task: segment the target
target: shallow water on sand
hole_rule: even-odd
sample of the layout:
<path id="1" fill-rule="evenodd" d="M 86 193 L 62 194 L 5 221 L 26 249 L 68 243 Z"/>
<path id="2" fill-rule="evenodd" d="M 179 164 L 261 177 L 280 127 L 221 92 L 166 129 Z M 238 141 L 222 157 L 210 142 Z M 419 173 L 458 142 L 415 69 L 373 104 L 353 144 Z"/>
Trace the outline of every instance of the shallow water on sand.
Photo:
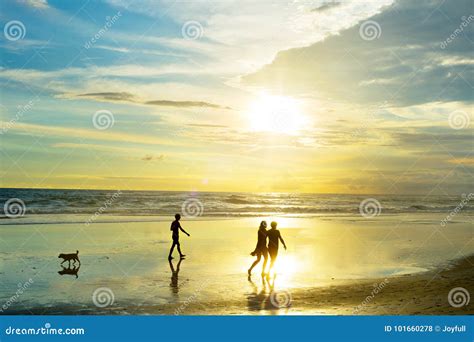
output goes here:
<path id="1" fill-rule="evenodd" d="M 281 245 L 275 275 L 268 280 L 260 278 L 261 264 L 256 267 L 250 282 L 245 274 L 253 259 L 249 254 L 255 246 L 259 219 L 250 218 L 244 219 L 183 221 L 182 225 L 192 236 L 181 235 L 182 248 L 187 257 L 180 262 L 176 258 L 169 264 L 167 257 L 170 244 L 169 222 L 141 222 L 93 224 L 89 226 L 82 224 L 7 225 L 0 227 L 0 309 L 12 313 L 40 307 L 56 307 L 55 313 L 81 313 L 99 309 L 92 301 L 94 290 L 104 287 L 109 289 L 103 300 L 113 300 L 113 304 L 103 309 L 110 313 L 126 313 L 130 307 L 143 308 L 140 313 L 174 313 L 185 314 L 188 302 L 225 303 L 231 300 L 245 302 L 248 312 L 266 310 L 258 298 L 263 290 L 269 291 L 271 285 L 278 291 L 340 284 L 349 279 L 376 278 L 422 271 L 445 262 L 473 253 L 474 247 L 471 218 L 460 215 L 444 228 L 439 223 L 443 216 L 410 214 L 378 217 L 371 219 L 351 217 L 324 219 L 320 218 L 267 218 L 277 220 L 282 234 L 288 246 L 288 252 Z M 61 275 L 59 253 L 74 253 L 77 249 L 81 260 L 80 268 Z M 247 313 L 225 308 L 224 313 Z M 22 285 L 31 278 L 31 285 L 23 289 Z M 208 308 L 203 305 L 201 313 L 206 314 Z M 15 295 L 20 287 L 24 291 L 19 295 Z"/>

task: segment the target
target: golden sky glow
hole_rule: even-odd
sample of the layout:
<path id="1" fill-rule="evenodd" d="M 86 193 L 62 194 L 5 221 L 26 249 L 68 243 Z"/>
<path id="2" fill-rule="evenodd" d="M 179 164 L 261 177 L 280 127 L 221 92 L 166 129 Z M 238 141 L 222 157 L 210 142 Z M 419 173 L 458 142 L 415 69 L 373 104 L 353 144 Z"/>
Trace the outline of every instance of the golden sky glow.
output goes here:
<path id="1" fill-rule="evenodd" d="M 189 1 L 176 6 L 166 2 L 145 1 L 139 6 L 129 6 L 125 0 L 98 2 L 95 9 L 70 3 L 59 8 L 47 2 L 35 7 L 33 2 L 10 2 L 4 6 L 5 18 L 20 13 L 26 30 L 24 38 L 5 40 L 1 47 L 3 59 L 0 75 L 2 82 L 1 130 L 2 163 L 1 187 L 87 188 L 165 190 L 368 193 L 445 193 L 462 191 L 472 183 L 472 58 L 465 47 L 468 42 L 463 35 L 447 43 L 446 39 L 460 25 L 459 18 L 469 12 L 469 3 L 464 1 L 457 5 L 442 4 L 443 15 L 433 10 L 437 4 L 396 1 L 328 3 L 324 2 L 235 4 L 209 1 L 196 6 Z M 393 20 L 416 24 L 393 27 Z M 103 31 L 104 17 L 114 21 Z M 374 36 L 363 28 L 372 25 Z"/>

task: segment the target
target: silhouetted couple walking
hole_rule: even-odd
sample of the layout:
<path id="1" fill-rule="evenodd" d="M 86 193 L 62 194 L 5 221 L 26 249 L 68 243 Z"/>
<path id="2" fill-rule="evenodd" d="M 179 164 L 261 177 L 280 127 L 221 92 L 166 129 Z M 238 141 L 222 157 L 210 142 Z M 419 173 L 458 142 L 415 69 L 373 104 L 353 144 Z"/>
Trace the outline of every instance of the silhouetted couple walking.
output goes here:
<path id="1" fill-rule="evenodd" d="M 252 270 L 260 261 L 263 256 L 264 260 L 262 271 L 262 275 L 264 275 L 269 255 L 270 257 L 270 266 L 268 272 L 269 274 L 272 270 L 278 254 L 279 244 L 280 240 L 285 249 L 287 248 L 279 230 L 277 230 L 277 222 L 271 222 L 271 229 L 267 231 L 267 225 L 266 221 L 262 221 L 259 228 L 256 249 L 250 254 L 253 256 L 257 256 L 257 258 L 250 267 L 248 271 L 250 277 Z M 169 260 L 173 259 L 172 254 L 176 246 L 179 253 L 180 259 L 185 257 L 180 248 L 179 235 L 180 230 L 188 236 L 191 236 L 181 226 L 180 222 L 181 216 L 180 214 L 176 214 L 175 219 L 171 224 L 170 230 L 172 231 L 172 245 L 170 249 L 168 258 Z M 268 246 L 267 243 L 267 237 L 268 239 Z"/>
<path id="2" fill-rule="evenodd" d="M 264 258 L 262 270 L 262 277 L 265 273 L 265 270 L 268 259 L 268 254 L 270 257 L 270 266 L 268 272 L 269 275 L 272 270 L 278 254 L 279 242 L 281 241 L 286 251 L 286 244 L 281 236 L 280 231 L 276 229 L 277 227 L 277 222 L 271 222 L 271 229 L 267 231 L 267 225 L 266 221 L 262 221 L 259 228 L 258 233 L 257 244 L 255 250 L 250 254 L 253 256 L 257 256 L 257 258 L 250 267 L 248 271 L 248 275 L 250 276 L 253 268 L 259 263 L 262 257 Z M 268 239 L 268 246 L 267 243 L 267 237 Z"/>

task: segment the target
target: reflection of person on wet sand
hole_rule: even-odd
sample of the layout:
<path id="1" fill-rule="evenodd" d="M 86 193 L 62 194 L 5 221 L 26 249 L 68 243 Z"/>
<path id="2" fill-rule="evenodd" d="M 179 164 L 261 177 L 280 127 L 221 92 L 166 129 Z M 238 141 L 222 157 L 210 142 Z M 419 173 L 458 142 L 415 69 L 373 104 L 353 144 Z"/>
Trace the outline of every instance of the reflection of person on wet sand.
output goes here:
<path id="1" fill-rule="evenodd" d="M 179 221 L 181 217 L 181 215 L 176 213 L 175 217 L 175 221 L 172 222 L 170 229 L 172 232 L 172 238 L 173 242 L 171 247 L 170 250 L 168 258 L 169 260 L 173 259 L 172 254 L 175 246 L 177 246 L 178 251 L 181 259 L 182 258 L 186 256 L 181 252 L 179 240 L 179 232 L 180 230 L 188 236 L 190 236 L 181 226 Z"/>
<path id="2" fill-rule="evenodd" d="M 183 259 L 182 258 L 178 261 L 176 271 L 170 258 L 169 263 L 169 264 L 171 272 L 171 279 L 170 286 L 173 290 L 173 292 L 177 293 L 178 291 L 179 286 L 178 281 L 178 276 L 180 269 L 181 262 L 185 259 Z"/>
<path id="3" fill-rule="evenodd" d="M 267 225 L 266 221 L 262 221 L 259 228 L 258 233 L 258 237 L 257 244 L 255 250 L 250 254 L 253 256 L 257 256 L 257 259 L 253 263 L 248 271 L 249 278 L 251 275 L 252 269 L 260 262 L 262 255 L 264 259 L 262 270 L 262 275 L 264 275 L 267 262 L 268 258 L 268 254 L 266 245 L 267 233 L 266 229 Z"/>
<path id="4" fill-rule="evenodd" d="M 268 274 L 272 271 L 275 262 L 278 255 L 279 242 L 281 241 L 286 251 L 287 248 L 285 243 L 282 237 L 281 236 L 280 231 L 276 229 L 277 227 L 277 222 L 272 221 L 271 225 L 271 229 L 267 231 L 268 243 L 268 252 L 270 256 L 270 266 Z"/>
<path id="5" fill-rule="evenodd" d="M 257 286 L 252 280 L 249 276 L 248 280 L 251 286 L 252 286 L 253 292 L 247 295 L 247 305 L 249 310 L 252 311 L 258 311 L 263 309 L 263 305 L 266 301 L 267 297 L 266 290 L 266 285 L 264 277 L 262 275 L 262 287 L 261 291 L 259 291 Z"/>
<path id="6" fill-rule="evenodd" d="M 249 311 L 254 311 L 267 310 L 271 313 L 280 308 L 273 297 L 275 296 L 275 281 L 276 277 L 269 278 L 269 277 L 262 276 L 262 287 L 260 292 L 256 283 L 252 281 L 251 277 L 247 278 L 251 286 L 253 291 L 247 295 L 247 306 Z"/>

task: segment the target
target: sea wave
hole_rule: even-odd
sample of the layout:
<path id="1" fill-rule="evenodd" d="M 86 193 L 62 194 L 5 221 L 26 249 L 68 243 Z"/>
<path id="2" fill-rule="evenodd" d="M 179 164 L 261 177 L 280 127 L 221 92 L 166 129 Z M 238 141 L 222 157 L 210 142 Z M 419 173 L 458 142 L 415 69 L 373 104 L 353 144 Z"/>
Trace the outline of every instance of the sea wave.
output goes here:
<path id="1" fill-rule="evenodd" d="M 380 206 L 380 214 L 392 214 L 420 212 L 425 213 L 449 213 L 459 207 L 463 200 L 463 196 L 432 196 L 428 197 L 400 195 L 357 195 L 335 194 L 301 194 L 279 193 L 240 193 L 145 191 L 83 190 L 10 189 L 2 188 L 0 192 L 0 218 L 10 219 L 5 210 L 5 205 L 9 199 L 16 198 L 21 200 L 25 206 L 24 216 L 61 214 L 80 215 L 93 215 L 98 212 L 112 216 L 169 216 L 182 211 L 186 203 L 199 203 L 199 209 L 198 216 L 219 217 L 249 217 L 267 215 L 290 215 L 297 216 L 333 214 L 358 214 L 362 202 L 367 199 L 376 199 Z M 474 212 L 474 206 L 468 201 L 464 201 L 462 212 Z"/>

